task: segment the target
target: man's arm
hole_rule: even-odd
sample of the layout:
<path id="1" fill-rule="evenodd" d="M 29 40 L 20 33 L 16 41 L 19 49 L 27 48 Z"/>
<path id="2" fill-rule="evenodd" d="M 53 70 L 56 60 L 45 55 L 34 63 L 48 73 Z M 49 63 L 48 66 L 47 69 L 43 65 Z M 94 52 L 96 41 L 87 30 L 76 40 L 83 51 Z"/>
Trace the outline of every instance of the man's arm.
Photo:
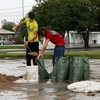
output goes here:
<path id="1" fill-rule="evenodd" d="M 27 43 L 30 42 L 35 39 L 38 35 L 37 31 L 38 32 L 36 29 L 34 32 L 34 36 L 24 44 L 25 46 L 29 44 Z"/>
<path id="2" fill-rule="evenodd" d="M 37 58 L 38 58 L 39 60 L 40 56 L 42 56 L 48 45 L 50 39 L 46 39 L 44 44 Z"/>
<path id="3" fill-rule="evenodd" d="M 26 23 L 23 21 L 21 22 L 17 25 L 12 28 L 13 31 L 14 29 L 14 31 L 20 26 Z"/>

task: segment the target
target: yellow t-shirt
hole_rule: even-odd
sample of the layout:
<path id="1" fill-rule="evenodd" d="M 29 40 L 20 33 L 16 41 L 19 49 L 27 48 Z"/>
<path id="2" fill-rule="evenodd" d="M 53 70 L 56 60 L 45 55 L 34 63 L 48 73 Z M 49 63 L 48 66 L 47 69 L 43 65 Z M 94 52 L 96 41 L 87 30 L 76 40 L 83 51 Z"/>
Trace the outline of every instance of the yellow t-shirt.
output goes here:
<path id="1" fill-rule="evenodd" d="M 29 18 L 27 18 L 23 21 L 27 24 L 26 25 L 28 33 L 28 40 L 30 40 L 34 35 L 34 31 L 37 30 L 38 30 L 38 25 L 36 21 L 34 20 L 31 22 L 29 22 Z M 33 41 L 30 42 L 38 42 L 39 40 L 37 36 Z"/>

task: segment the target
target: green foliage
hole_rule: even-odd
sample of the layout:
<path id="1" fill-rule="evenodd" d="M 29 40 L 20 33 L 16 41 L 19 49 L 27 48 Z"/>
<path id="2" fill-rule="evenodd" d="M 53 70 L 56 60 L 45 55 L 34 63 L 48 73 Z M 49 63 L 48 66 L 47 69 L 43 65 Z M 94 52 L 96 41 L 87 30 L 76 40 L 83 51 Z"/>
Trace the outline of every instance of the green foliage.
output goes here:
<path id="1" fill-rule="evenodd" d="M 57 2 L 57 0 L 50 0 L 48 1 L 47 1 L 38 5 L 38 8 L 37 6 L 33 8 L 34 11 L 36 15 L 36 20 L 38 21 L 39 25 L 40 26 L 45 27 L 51 29 L 53 29 L 61 33 L 64 33 L 66 29 L 66 23 L 65 25 L 66 21 L 65 18 L 66 20 L 66 15 L 63 9 L 62 10 L 62 6 L 64 9 L 66 8 L 61 5 L 61 2 Z"/>
<path id="2" fill-rule="evenodd" d="M 12 27 L 15 26 L 15 23 L 11 22 L 7 22 L 7 21 L 3 23 L 2 28 L 2 29 L 6 29 L 7 30 L 12 31 Z"/>
<path id="3" fill-rule="evenodd" d="M 34 11 L 36 15 L 36 19 L 39 24 L 39 26 L 45 27 L 51 29 L 53 29 L 59 32 L 64 36 L 65 31 L 69 31 L 72 30 L 76 31 L 83 36 L 83 40 L 85 41 L 85 47 L 89 47 L 88 46 L 89 35 L 91 31 L 95 31 L 100 30 L 100 0 L 95 0 L 97 1 L 91 0 L 60 0 L 48 0 L 46 1 L 41 3 L 34 7 L 33 6 L 33 11 Z"/>

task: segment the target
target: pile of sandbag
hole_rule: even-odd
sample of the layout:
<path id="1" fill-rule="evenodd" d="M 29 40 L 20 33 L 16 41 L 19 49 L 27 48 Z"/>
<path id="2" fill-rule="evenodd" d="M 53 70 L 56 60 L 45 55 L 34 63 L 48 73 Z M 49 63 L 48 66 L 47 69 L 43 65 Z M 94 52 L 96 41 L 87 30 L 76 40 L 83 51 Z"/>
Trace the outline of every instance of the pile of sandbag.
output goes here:
<path id="1" fill-rule="evenodd" d="M 51 76 L 51 80 L 63 81 L 64 80 L 70 80 L 74 82 L 84 80 L 88 80 L 90 77 L 90 68 L 89 61 L 87 57 L 79 56 L 78 57 L 72 56 L 67 56 L 65 57 L 61 57 L 55 61 L 55 66 L 54 64 L 53 70 Z"/>
<path id="2" fill-rule="evenodd" d="M 49 75 L 45 67 L 44 60 L 43 56 L 41 56 L 37 63 L 38 63 L 39 71 L 39 78 L 42 79 L 46 79 L 51 78 L 52 82 L 54 80 L 59 81 L 70 80 L 74 82 L 84 80 L 88 80 L 90 77 L 90 68 L 89 61 L 87 57 L 79 56 L 77 57 L 73 56 L 69 56 L 61 57 L 58 59 L 56 59 L 55 64 L 53 68 L 53 70 L 51 74 Z"/>
<path id="3" fill-rule="evenodd" d="M 75 82 L 67 86 L 67 87 L 70 91 L 79 92 L 90 92 L 88 91 L 94 92 L 92 91 L 97 92 L 99 92 L 100 90 L 100 82 L 88 81 L 81 81 L 79 82 Z"/>

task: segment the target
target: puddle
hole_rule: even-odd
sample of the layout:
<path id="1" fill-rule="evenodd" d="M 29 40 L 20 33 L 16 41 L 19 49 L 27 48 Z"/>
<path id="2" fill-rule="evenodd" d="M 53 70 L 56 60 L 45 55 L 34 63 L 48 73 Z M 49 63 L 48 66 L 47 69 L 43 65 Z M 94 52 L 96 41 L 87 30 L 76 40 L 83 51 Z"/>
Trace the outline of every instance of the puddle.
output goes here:
<path id="1" fill-rule="evenodd" d="M 71 92 L 66 88 L 68 83 L 66 82 L 60 82 L 52 83 L 50 79 L 42 79 L 38 81 L 40 82 L 34 83 L 29 83 L 23 78 L 16 81 L 15 80 L 14 86 L 10 84 L 3 84 L 3 88 L 4 89 L 0 88 L 0 100 L 100 100 L 100 93 L 96 93 L 96 96 L 87 96 L 83 93 L 79 93 Z M 26 72 L 26 66 L 25 59 L 18 59 L 14 60 L 0 60 L 0 73 L 3 74 L 16 76 L 20 76 L 25 74 Z M 93 71 L 91 72 L 95 73 L 95 74 L 92 74 L 96 76 L 96 73 L 94 72 L 98 72 L 94 70 L 96 70 L 100 69 L 98 66 L 98 65 L 100 62 L 100 60 L 96 60 L 96 62 L 92 60 L 90 62 L 91 70 L 93 69 Z M 48 59 L 45 60 L 46 68 L 50 74 L 50 71 L 51 73 L 53 68 L 52 65 L 52 61 Z M 95 76 L 94 80 L 97 80 Z M 100 76 L 98 73 L 99 77 L 100 77 Z M 7 88 L 10 87 L 12 88 Z M 0 84 L 1 86 L 1 82 Z"/>
<path id="2" fill-rule="evenodd" d="M 53 88 L 42 88 L 41 87 L 40 92 L 50 93 L 55 92 L 57 91 Z"/>
<path id="3" fill-rule="evenodd" d="M 100 94 L 96 94 L 96 96 L 86 96 L 85 94 L 79 93 L 77 95 L 66 100 L 100 100 Z"/>
<path id="4" fill-rule="evenodd" d="M 0 100 L 26 100 L 25 97 L 26 99 L 27 95 L 25 92 L 15 91 L 1 91 L 0 94 Z"/>
<path id="5" fill-rule="evenodd" d="M 26 64 L 22 62 L 24 62 L 24 60 L 0 60 L 0 73 L 3 74 L 10 75 L 19 76 L 24 75 L 26 71 L 26 67 L 19 67 L 22 66 L 26 66 Z"/>
<path id="6" fill-rule="evenodd" d="M 53 95 L 51 96 L 48 95 L 44 97 L 44 100 L 59 100 L 57 96 L 55 95 Z"/>

